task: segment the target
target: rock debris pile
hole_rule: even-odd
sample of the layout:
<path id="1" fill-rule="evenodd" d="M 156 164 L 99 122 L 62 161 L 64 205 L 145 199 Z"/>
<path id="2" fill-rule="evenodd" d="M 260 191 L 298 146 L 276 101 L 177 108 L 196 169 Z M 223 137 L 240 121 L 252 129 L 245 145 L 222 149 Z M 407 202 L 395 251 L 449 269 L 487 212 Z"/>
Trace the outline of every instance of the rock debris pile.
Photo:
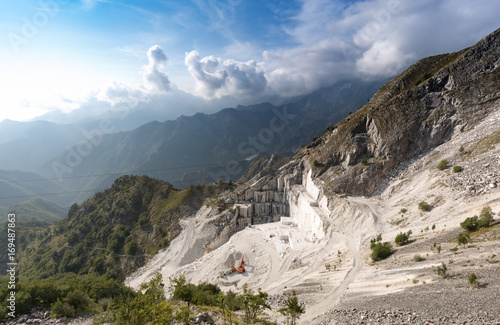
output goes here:
<path id="1" fill-rule="evenodd" d="M 480 157 L 467 160 L 462 167 L 464 169 L 460 172 L 456 173 L 447 180 L 448 185 L 459 190 L 464 190 L 471 196 L 475 196 L 488 193 L 492 190 L 500 185 L 500 155 L 495 155 L 489 154 Z"/>

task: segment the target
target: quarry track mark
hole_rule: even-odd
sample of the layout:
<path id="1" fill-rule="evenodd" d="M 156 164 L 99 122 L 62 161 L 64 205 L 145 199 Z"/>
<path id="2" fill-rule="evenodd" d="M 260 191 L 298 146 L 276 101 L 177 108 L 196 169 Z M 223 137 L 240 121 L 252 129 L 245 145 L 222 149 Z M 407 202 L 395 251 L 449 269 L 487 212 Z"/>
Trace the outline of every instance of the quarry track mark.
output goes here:
<path id="1" fill-rule="evenodd" d="M 332 292 L 322 299 L 322 302 L 309 307 L 306 311 L 306 313 L 301 321 L 305 323 L 308 322 L 318 315 L 325 311 L 330 310 L 333 306 L 337 305 L 347 289 L 349 284 L 354 281 L 357 275 L 363 267 L 363 260 L 359 248 L 355 243 L 355 238 L 341 233 L 334 232 L 330 230 L 328 234 L 329 241 L 323 250 L 325 252 L 329 251 L 328 249 L 336 243 L 335 239 L 342 239 L 346 244 L 353 257 L 352 266 L 346 274 L 344 278 Z M 324 253 L 320 256 L 318 256 L 317 261 L 321 258 L 321 262 L 327 253 Z M 329 222 L 331 221 L 325 218 L 325 222 Z M 332 229 L 331 225 L 328 229 Z"/>

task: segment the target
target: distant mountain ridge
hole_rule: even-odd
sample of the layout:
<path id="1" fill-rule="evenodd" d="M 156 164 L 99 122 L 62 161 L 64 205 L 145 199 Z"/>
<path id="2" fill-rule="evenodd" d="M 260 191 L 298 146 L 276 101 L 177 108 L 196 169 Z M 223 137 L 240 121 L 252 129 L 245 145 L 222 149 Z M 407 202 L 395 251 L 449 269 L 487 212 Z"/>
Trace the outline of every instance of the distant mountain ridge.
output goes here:
<path id="1" fill-rule="evenodd" d="M 0 151 L 2 159 L 0 161 L 0 169 L 33 172 L 43 163 L 51 159 L 66 147 L 73 145 L 83 138 L 82 132 L 84 125 L 62 125 L 44 121 L 24 122 L 20 122 L 5 120 L 0 123 Z"/>
<path id="2" fill-rule="evenodd" d="M 8 218 L 7 219 L 8 214 L 16 214 L 16 223 L 23 222 L 27 222 L 35 219 L 36 220 L 51 223 L 66 216 L 68 209 L 53 202 L 43 199 L 37 197 L 24 202 L 12 205 L 6 210 L 0 214 L 0 225 L 4 225 Z"/>
<path id="3" fill-rule="evenodd" d="M 66 188 L 58 182 L 53 180 L 47 179 L 37 174 L 18 171 L 10 171 L 0 170 L 0 191 L 1 195 L 0 200 L 0 212 L 13 205 L 35 198 L 42 198 L 46 200 L 49 200 L 61 206 L 69 206 L 72 200 L 73 194 Z"/>
<path id="4" fill-rule="evenodd" d="M 105 135 L 100 142 L 92 147 L 89 154 L 84 156 L 71 167 L 70 151 L 62 152 L 54 161 L 46 163 L 38 172 L 49 178 L 62 178 L 65 185 L 72 188 L 89 188 L 102 189 L 112 182 L 111 178 L 105 179 L 101 176 L 70 179 L 65 179 L 66 176 L 80 176 L 121 172 L 144 174 L 170 182 L 179 187 L 183 187 L 191 184 L 217 182 L 219 178 L 236 180 L 246 171 L 249 159 L 260 154 L 269 156 L 274 153 L 284 153 L 293 154 L 303 143 L 308 143 L 310 139 L 323 133 L 325 129 L 356 110 L 369 100 L 383 82 L 343 81 L 330 87 L 319 90 L 294 102 L 279 106 L 275 106 L 269 103 L 225 109 L 213 114 L 198 113 L 192 116 L 182 116 L 173 121 L 159 122 L 151 122 L 131 131 Z M 73 153 L 78 151 L 78 147 L 73 147 Z"/>

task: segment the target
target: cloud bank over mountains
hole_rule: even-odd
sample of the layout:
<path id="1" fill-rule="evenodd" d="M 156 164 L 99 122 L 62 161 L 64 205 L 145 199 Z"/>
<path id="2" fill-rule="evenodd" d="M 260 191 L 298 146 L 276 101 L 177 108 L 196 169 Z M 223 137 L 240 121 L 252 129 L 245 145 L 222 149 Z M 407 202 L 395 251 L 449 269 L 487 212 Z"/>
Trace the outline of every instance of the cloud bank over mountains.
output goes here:
<path id="1" fill-rule="evenodd" d="M 299 10 L 288 18 L 288 23 L 275 27 L 284 30 L 289 38 L 277 47 L 267 46 L 232 36 L 233 40 L 226 48 L 237 48 L 244 43 L 248 53 L 261 53 L 251 60 L 235 57 L 223 57 L 224 50 L 216 54 L 204 53 L 203 49 L 186 49 L 184 58 L 185 72 L 189 77 L 178 78 L 169 72 L 172 67 L 167 54 L 172 55 L 168 46 L 152 45 L 144 56 L 149 62 L 141 68 L 142 84 L 130 85 L 115 80 L 89 96 L 87 102 L 99 102 L 105 107 L 125 106 L 131 109 L 149 103 L 154 104 L 163 103 L 164 109 L 179 112 L 179 107 L 168 107 L 168 101 L 182 92 L 216 103 L 222 98 L 226 104 L 248 104 L 306 94 L 322 87 L 329 86 L 341 79 L 351 78 L 366 79 L 381 79 L 396 75 L 415 61 L 426 56 L 455 51 L 473 44 L 497 28 L 500 5 L 498 1 L 479 0 L 474 2 L 463 0 L 422 0 L 415 2 L 395 0 L 344 1 L 322 0 L 301 0 Z"/>
<path id="2" fill-rule="evenodd" d="M 239 62 L 231 59 L 223 61 L 221 58 L 216 58 L 212 56 L 201 58 L 197 51 L 192 51 L 186 54 L 185 63 L 192 76 L 196 81 L 198 94 L 208 98 L 227 96 L 244 97 L 261 95 L 267 87 L 267 81 L 264 72 L 253 60 L 246 62 Z"/>
<path id="3" fill-rule="evenodd" d="M 500 2 L 452 0 L 435 1 L 427 0 L 412 2 L 397 0 L 378 0 L 358 2 L 348 2 L 321 0 L 303 0 L 300 12 L 293 18 L 294 26 L 286 29 L 292 44 L 287 47 L 261 50 L 261 57 L 248 61 L 239 61 L 235 58 L 223 58 L 210 55 L 202 57 L 197 49 L 186 53 L 185 64 L 196 85 L 193 94 L 207 98 L 219 98 L 223 96 L 263 99 L 273 96 L 297 96 L 328 86 L 343 78 L 379 79 L 396 75 L 420 58 L 453 51 L 472 45 L 498 27 L 494 14 L 500 11 Z"/>

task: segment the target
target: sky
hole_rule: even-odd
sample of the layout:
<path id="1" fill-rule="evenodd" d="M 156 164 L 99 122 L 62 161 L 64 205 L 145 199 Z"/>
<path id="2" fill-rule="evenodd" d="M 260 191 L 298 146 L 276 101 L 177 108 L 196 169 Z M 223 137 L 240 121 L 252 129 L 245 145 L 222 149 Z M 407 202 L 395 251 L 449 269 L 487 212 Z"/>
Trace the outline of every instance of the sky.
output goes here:
<path id="1" fill-rule="evenodd" d="M 119 106 L 137 109 L 159 104 L 173 117 L 188 113 L 182 102 L 198 105 L 200 111 L 220 105 L 256 103 L 303 95 L 345 78 L 379 79 L 394 76 L 419 59 L 427 56 L 456 51 L 472 45 L 499 27 L 500 1 L 480 0 L 368 0 L 364 1 L 344 0 L 132 0 L 18 0 L 3 1 L 0 16 L 0 119 L 27 120 L 51 111 L 67 113 L 79 109 L 96 115 Z"/>

